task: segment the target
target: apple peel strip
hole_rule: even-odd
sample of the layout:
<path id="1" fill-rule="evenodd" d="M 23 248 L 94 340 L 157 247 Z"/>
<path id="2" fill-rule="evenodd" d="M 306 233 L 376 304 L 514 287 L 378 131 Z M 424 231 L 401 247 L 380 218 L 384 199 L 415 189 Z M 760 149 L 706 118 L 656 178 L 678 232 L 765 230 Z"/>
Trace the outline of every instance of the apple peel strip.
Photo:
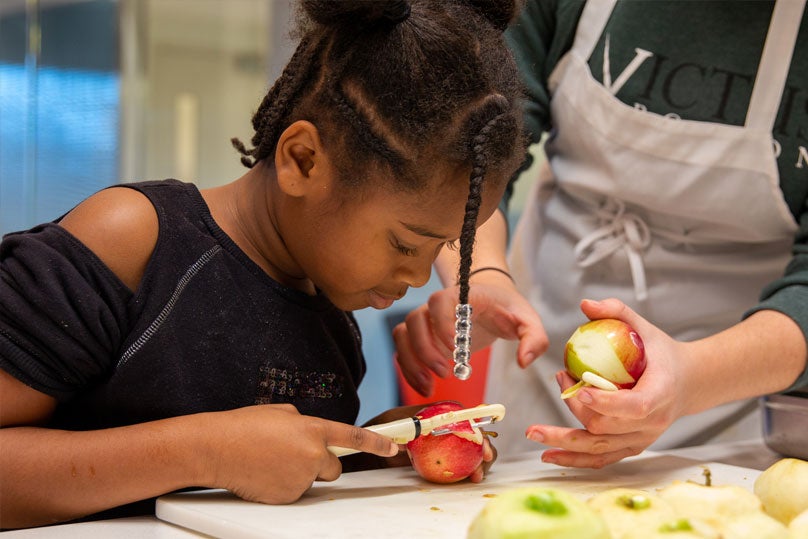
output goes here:
<path id="1" fill-rule="evenodd" d="M 576 395 L 579 390 L 584 387 L 595 387 L 607 391 L 617 391 L 619 388 L 614 384 L 608 380 L 590 371 L 585 371 L 582 375 L 581 380 L 561 393 L 561 398 L 564 400 L 568 399 Z"/>

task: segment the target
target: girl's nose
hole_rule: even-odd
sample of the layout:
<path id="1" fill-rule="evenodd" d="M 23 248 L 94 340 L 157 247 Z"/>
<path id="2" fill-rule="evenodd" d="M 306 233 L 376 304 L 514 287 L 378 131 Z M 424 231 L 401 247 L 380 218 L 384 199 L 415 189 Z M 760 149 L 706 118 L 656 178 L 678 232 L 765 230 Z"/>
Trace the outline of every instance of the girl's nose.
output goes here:
<path id="1" fill-rule="evenodd" d="M 396 280 L 406 283 L 410 288 L 420 288 L 427 284 L 431 276 L 432 268 L 432 260 L 427 257 L 419 257 L 414 259 L 409 260 L 398 268 L 395 276 Z"/>

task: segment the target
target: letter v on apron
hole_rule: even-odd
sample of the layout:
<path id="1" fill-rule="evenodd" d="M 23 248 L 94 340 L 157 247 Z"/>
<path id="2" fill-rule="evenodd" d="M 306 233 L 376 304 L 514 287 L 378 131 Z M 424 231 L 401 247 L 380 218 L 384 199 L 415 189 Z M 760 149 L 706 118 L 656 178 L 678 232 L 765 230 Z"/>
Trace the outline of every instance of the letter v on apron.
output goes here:
<path id="1" fill-rule="evenodd" d="M 554 129 L 545 146 L 548 161 L 529 199 L 512 241 L 510 257 L 512 271 L 521 291 L 540 312 L 551 343 L 548 353 L 524 371 L 517 366 L 515 341 L 495 342 L 488 372 L 486 401 L 506 404 L 509 417 L 499 428 L 501 453 L 535 450 L 537 445 L 524 439 L 525 428 L 533 423 L 581 426 L 560 398 L 554 374 L 563 367 L 563 346 L 576 327 L 586 320 L 578 308 L 581 299 L 619 298 L 676 339 L 686 341 L 708 336 L 737 323 L 745 310 L 756 304 L 761 287 L 784 273 L 797 225 L 783 200 L 771 133 L 778 111 L 805 0 L 777 0 L 771 20 L 744 126 L 672 119 L 632 108 L 613 96 L 622 82 L 605 75 L 606 87 L 591 75 L 587 62 L 610 17 L 616 0 L 591 0 L 585 5 L 572 48 L 550 76 L 551 107 Z M 651 448 L 656 449 L 704 443 L 723 430 L 730 433 L 726 439 L 742 439 L 760 435 L 759 421 L 744 420 L 746 432 L 733 425 L 756 408 L 755 400 L 724 405 L 677 421 Z"/>

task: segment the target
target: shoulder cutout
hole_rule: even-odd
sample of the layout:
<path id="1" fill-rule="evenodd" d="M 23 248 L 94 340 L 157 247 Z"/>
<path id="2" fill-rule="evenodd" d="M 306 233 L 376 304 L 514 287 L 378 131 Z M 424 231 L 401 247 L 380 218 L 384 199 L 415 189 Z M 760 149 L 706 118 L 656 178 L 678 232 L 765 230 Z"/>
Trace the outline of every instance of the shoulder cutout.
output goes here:
<path id="1" fill-rule="evenodd" d="M 143 194 L 133 189 L 122 187 L 115 187 L 98 192 L 81 203 L 63 218 L 59 224 L 83 243 L 103 261 L 131 291 L 136 291 L 157 242 L 159 227 L 156 211 L 149 199 Z"/>

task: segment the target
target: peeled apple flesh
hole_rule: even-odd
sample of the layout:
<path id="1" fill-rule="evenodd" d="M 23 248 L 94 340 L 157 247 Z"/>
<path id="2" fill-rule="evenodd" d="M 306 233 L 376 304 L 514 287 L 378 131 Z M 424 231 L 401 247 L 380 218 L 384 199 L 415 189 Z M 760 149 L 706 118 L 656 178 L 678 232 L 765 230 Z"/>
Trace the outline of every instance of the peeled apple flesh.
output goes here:
<path id="1" fill-rule="evenodd" d="M 504 492 L 488 502 L 471 523 L 467 539 L 612 539 L 604 520 L 584 502 L 570 493 L 557 489 L 541 487 L 523 487 Z"/>
<path id="2" fill-rule="evenodd" d="M 756 480 L 753 488 L 754 492 L 761 501 L 765 512 L 786 525 L 799 514 L 808 509 L 808 462 L 794 458 L 782 458 L 761 473 Z"/>

